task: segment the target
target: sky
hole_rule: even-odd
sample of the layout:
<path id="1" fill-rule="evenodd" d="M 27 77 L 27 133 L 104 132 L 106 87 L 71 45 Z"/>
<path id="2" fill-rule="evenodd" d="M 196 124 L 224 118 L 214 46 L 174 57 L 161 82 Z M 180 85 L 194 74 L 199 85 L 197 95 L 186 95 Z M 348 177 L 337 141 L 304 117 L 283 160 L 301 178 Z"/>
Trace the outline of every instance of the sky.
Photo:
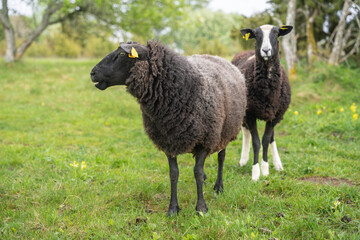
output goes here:
<path id="1" fill-rule="evenodd" d="M 221 10 L 227 13 L 239 13 L 246 16 L 249 16 L 255 13 L 260 12 L 271 6 L 265 2 L 267 2 L 267 0 L 211 0 L 209 7 L 212 10 Z"/>
<path id="2" fill-rule="evenodd" d="M 211 0 L 209 6 L 210 10 L 221 10 L 227 13 L 239 13 L 248 16 L 252 15 L 253 13 L 260 12 L 264 10 L 270 6 L 265 2 L 268 0 Z M 26 15 L 30 15 L 31 11 L 31 7 L 25 4 L 20 0 L 10 0 L 8 2 L 11 8 L 15 8 L 18 12 L 18 13 Z"/>

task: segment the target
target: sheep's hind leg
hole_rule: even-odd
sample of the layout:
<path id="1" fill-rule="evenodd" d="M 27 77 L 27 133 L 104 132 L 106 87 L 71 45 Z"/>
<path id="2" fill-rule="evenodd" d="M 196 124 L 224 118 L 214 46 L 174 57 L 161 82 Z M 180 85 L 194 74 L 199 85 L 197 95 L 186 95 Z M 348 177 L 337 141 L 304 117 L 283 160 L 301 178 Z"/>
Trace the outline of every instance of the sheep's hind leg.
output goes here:
<path id="1" fill-rule="evenodd" d="M 270 142 L 270 147 L 273 158 L 273 163 L 276 170 L 279 171 L 283 170 L 282 162 L 281 161 L 278 152 L 275 140 L 274 139 L 274 132 L 273 130 Z"/>
<path id="2" fill-rule="evenodd" d="M 241 158 L 239 164 L 241 166 L 245 166 L 247 163 L 249 159 L 250 144 L 251 136 L 250 130 L 243 126 L 242 129 L 243 137 L 242 141 L 242 145 Z"/>
<path id="3" fill-rule="evenodd" d="M 264 176 L 268 176 L 269 174 L 268 154 L 268 147 L 272 136 L 274 131 L 274 127 L 270 121 L 266 123 L 265 131 L 262 139 L 263 153 L 263 159 L 261 163 L 261 169 L 262 173 Z"/>
<path id="4" fill-rule="evenodd" d="M 214 189 L 216 192 L 218 194 L 223 192 L 223 165 L 225 157 L 225 150 L 226 150 L 225 148 L 219 152 L 218 155 L 218 173 L 216 183 L 215 181 Z"/>
<path id="5" fill-rule="evenodd" d="M 199 149 L 199 150 L 195 156 L 196 163 L 195 164 L 194 171 L 194 175 L 196 180 L 197 188 L 197 193 L 198 197 L 197 201 L 196 210 L 198 213 L 201 212 L 205 213 L 209 210 L 208 209 L 205 202 L 203 194 L 203 190 L 204 170 L 203 170 L 205 159 L 208 153 L 205 149 Z"/>
<path id="6" fill-rule="evenodd" d="M 260 145 L 260 140 L 258 134 L 257 128 L 256 119 L 253 119 L 247 122 L 251 133 L 252 142 L 254 154 L 254 161 L 252 169 L 252 179 L 253 181 L 257 181 L 259 179 L 260 175 L 260 169 L 258 161 L 259 157 Z"/>
<path id="7" fill-rule="evenodd" d="M 171 196 L 169 208 L 167 214 L 169 216 L 175 215 L 177 213 L 181 210 L 178 204 L 177 195 L 177 185 L 179 174 L 178 166 L 177 164 L 177 160 L 176 156 L 174 157 L 168 156 L 169 168 L 170 175 L 171 189 Z"/>

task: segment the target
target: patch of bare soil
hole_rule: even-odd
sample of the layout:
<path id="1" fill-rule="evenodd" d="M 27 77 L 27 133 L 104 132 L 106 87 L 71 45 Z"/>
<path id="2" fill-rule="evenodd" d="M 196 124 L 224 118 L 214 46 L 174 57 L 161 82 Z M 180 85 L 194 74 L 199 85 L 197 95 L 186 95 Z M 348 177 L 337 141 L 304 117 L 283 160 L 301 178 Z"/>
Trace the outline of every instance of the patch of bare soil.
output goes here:
<path id="1" fill-rule="evenodd" d="M 357 184 L 355 184 L 350 181 L 346 179 L 338 179 L 330 177 L 312 176 L 310 177 L 305 177 L 300 179 L 301 181 L 310 182 L 318 184 L 328 185 L 337 186 L 346 185 L 350 186 L 354 186 Z"/>

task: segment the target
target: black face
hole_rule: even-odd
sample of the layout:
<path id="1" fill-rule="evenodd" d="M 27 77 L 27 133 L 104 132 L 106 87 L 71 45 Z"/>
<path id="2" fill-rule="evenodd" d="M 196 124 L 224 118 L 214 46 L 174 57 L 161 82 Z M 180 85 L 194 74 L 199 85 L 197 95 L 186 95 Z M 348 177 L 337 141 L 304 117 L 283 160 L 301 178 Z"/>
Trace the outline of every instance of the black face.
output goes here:
<path id="1" fill-rule="evenodd" d="M 108 55 L 95 66 L 90 73 L 92 82 L 94 82 L 96 87 L 101 90 L 105 90 L 107 88 L 111 86 L 118 85 L 124 85 L 126 80 L 129 76 L 130 70 L 134 65 L 137 61 L 146 59 L 146 55 L 147 51 L 145 47 L 139 44 L 135 44 L 131 43 L 126 44 L 120 44 L 119 48 Z M 136 49 L 137 57 L 131 56 L 131 51 L 133 48 Z"/>

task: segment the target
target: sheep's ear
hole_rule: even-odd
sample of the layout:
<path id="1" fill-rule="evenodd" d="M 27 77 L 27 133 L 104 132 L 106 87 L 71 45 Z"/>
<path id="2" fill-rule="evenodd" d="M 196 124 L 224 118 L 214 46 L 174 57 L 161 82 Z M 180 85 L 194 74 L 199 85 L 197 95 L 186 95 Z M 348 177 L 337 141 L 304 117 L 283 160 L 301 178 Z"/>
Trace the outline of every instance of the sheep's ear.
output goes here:
<path id="1" fill-rule="evenodd" d="M 241 34 L 242 34 L 244 39 L 246 40 L 250 39 L 255 38 L 255 34 L 253 30 L 251 29 L 241 29 L 240 32 L 241 30 Z"/>
<path id="2" fill-rule="evenodd" d="M 143 46 L 139 44 L 121 43 L 120 46 L 126 53 L 128 53 L 129 58 L 137 58 L 141 60 L 145 59 L 147 56 L 148 51 L 147 51 L 146 47 Z"/>
<path id="3" fill-rule="evenodd" d="M 279 32 L 278 36 L 282 36 L 286 35 L 292 31 L 293 27 L 294 26 L 287 25 L 283 25 L 279 28 Z"/>

